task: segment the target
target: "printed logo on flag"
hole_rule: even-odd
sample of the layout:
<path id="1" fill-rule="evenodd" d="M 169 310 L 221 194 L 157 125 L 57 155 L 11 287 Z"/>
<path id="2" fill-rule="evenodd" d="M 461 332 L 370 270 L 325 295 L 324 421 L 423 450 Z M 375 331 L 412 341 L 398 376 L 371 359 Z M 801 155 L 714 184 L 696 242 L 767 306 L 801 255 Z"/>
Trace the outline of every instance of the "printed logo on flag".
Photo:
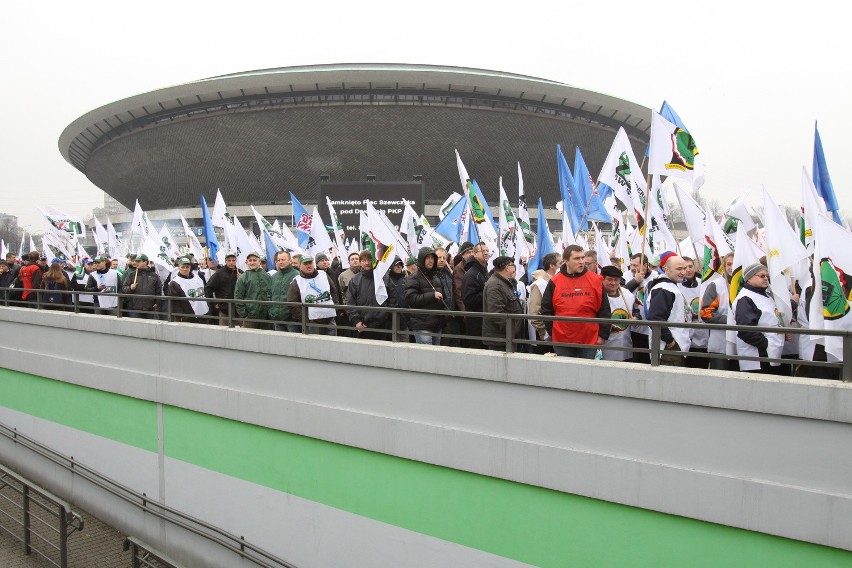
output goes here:
<path id="1" fill-rule="evenodd" d="M 694 171 L 695 156 L 699 154 L 694 138 L 686 131 L 678 127 L 671 133 L 672 149 L 672 157 L 670 162 L 665 165 L 665 169 L 677 169 L 683 171 Z"/>
<path id="2" fill-rule="evenodd" d="M 299 218 L 296 225 L 297 229 L 306 232 L 310 232 L 312 219 L 312 216 L 306 213 L 302 213 Z"/>
<path id="3" fill-rule="evenodd" d="M 823 315 L 826 320 L 836 320 L 842 318 L 848 314 L 850 310 L 849 303 L 844 293 L 841 278 L 845 279 L 845 275 L 835 267 L 829 258 L 823 258 L 820 263 L 820 271 L 822 282 Z"/>

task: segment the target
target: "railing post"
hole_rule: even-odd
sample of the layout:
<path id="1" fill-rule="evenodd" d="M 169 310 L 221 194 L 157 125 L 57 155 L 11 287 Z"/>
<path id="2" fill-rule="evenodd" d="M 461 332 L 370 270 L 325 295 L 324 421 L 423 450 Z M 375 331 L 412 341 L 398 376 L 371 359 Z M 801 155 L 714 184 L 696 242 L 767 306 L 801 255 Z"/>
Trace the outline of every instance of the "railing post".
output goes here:
<path id="1" fill-rule="evenodd" d="M 122 310 L 123 298 L 121 295 L 117 296 L 116 315 L 117 319 L 122 317 Z"/>
<path id="2" fill-rule="evenodd" d="M 651 350 L 650 357 L 650 362 L 651 366 L 660 366 L 660 351 L 661 331 L 661 327 L 655 325 L 650 327 L 651 331 L 649 346 Z"/>
<path id="3" fill-rule="evenodd" d="M 227 317 L 228 327 L 232 329 L 235 327 L 234 321 L 233 314 L 236 309 L 236 303 L 227 303 L 225 304 L 228 308 L 228 319 Z"/>
<path id="4" fill-rule="evenodd" d="M 308 329 L 307 325 L 308 317 L 308 309 L 307 305 L 302 304 L 300 308 L 301 316 L 302 330 L 302 334 L 308 334 Z"/>
<path id="5" fill-rule="evenodd" d="M 42 298 L 40 289 L 36 289 L 32 291 L 34 291 L 36 296 L 36 309 L 39 310 L 41 309 L 41 302 Z"/>
<path id="6" fill-rule="evenodd" d="M 399 341 L 398 333 L 399 329 L 399 312 L 395 311 L 391 315 L 392 322 L 391 337 L 391 341 L 395 343 Z"/>
<path id="7" fill-rule="evenodd" d="M 73 293 L 74 313 L 80 313 L 79 304 L 80 291 L 74 291 Z"/>
<path id="8" fill-rule="evenodd" d="M 506 347 L 506 353 L 514 353 L 514 347 L 512 329 L 512 320 L 508 314 L 504 314 L 506 321 L 506 331 L 505 335 Z"/>
<path id="9" fill-rule="evenodd" d="M 67 512 L 63 506 L 60 506 L 59 537 L 60 568 L 67 568 Z"/>
<path id="10" fill-rule="evenodd" d="M 26 556 L 31 554 L 31 535 L 30 526 L 31 522 L 30 517 L 30 506 L 29 487 L 26 485 L 23 486 L 23 542 Z"/>
<path id="11" fill-rule="evenodd" d="M 841 378 L 843 382 L 852 382 L 852 334 L 846 333 L 843 337 L 843 343 L 842 347 L 843 355 L 843 359 L 841 373 Z"/>
<path id="12" fill-rule="evenodd" d="M 172 299 L 173 298 L 169 297 L 167 299 L 167 321 L 169 322 L 173 322 Z"/>

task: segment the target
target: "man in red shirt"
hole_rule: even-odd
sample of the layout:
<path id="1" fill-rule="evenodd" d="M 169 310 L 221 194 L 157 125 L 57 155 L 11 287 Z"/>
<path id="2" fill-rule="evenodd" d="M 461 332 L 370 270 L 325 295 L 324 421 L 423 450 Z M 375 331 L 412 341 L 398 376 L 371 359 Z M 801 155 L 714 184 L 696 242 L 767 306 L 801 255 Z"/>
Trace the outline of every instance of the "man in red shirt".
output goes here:
<path id="1" fill-rule="evenodd" d="M 541 315 L 590 318 L 611 318 L 609 302 L 603 287 L 603 280 L 601 276 L 586 269 L 584 262 L 585 256 L 582 247 L 570 244 L 563 253 L 564 264 L 548 283 L 542 298 Z M 611 325 L 605 324 L 553 321 L 546 321 L 545 326 L 550 333 L 554 342 L 585 345 L 590 347 L 553 346 L 557 356 L 567 356 L 594 359 L 598 345 L 604 344 L 610 333 Z"/>

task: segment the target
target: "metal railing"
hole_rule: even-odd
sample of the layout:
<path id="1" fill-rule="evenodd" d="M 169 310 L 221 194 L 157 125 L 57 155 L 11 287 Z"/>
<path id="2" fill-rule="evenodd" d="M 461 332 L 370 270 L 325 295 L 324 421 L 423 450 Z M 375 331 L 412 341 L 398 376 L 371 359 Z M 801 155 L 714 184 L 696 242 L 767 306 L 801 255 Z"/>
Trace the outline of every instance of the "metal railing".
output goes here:
<path id="1" fill-rule="evenodd" d="M 341 304 L 322 304 L 322 307 L 335 309 L 338 314 L 344 316 L 353 310 L 379 312 L 389 315 L 388 323 L 380 328 L 373 328 L 366 330 L 394 342 L 407 342 L 415 333 L 402 324 L 406 317 L 432 315 L 448 318 L 501 319 L 505 334 L 501 337 L 488 337 L 446 333 L 440 330 L 432 330 L 428 333 L 450 340 L 484 341 L 493 348 L 510 353 L 529 351 L 531 346 L 593 348 L 608 351 L 628 351 L 633 355 L 647 355 L 651 366 L 660 366 L 662 355 L 733 361 L 751 361 L 808 367 L 836 369 L 844 382 L 852 382 L 852 332 L 836 330 L 814 330 L 790 327 L 764 327 L 698 323 L 680 323 L 630 319 L 579 318 L 522 314 L 496 314 L 479 312 L 362 306 L 353 307 Z M 104 311 L 117 317 L 147 317 L 171 322 L 184 321 L 219 324 L 233 329 L 238 325 L 271 326 L 275 324 L 303 334 L 321 333 L 325 330 L 346 331 L 356 338 L 361 330 L 349 325 L 338 325 L 335 321 L 321 322 L 309 320 L 309 309 L 318 305 L 298 302 L 264 301 L 205 298 L 194 299 L 165 296 L 111 293 L 101 293 L 94 296 L 117 298 L 117 305 Z M 690 352 L 664 350 L 660 345 L 662 328 L 680 328 L 725 331 L 746 331 L 768 333 L 790 334 L 794 337 L 805 335 L 842 338 L 843 357 L 840 362 L 816 361 L 689 351 Z M 556 321 L 605 325 L 649 328 L 648 347 L 619 347 L 602 345 L 572 344 L 528 339 L 514 336 L 512 322 L 517 320 L 524 320 L 520 327 L 525 330 L 527 321 L 555 322 Z M 288 308 L 296 308 L 300 317 L 281 320 L 242 318 L 235 314 L 237 305 Z M 208 314 L 200 316 L 180 312 L 175 306 L 184 301 L 197 301 L 228 306 L 227 314 L 222 317 Z M 4 306 L 26 305 L 38 309 L 56 308 L 40 301 L 46 290 L 33 290 L 34 299 L 27 302 L 10 301 L 9 292 L 14 289 L 2 289 Z M 98 308 L 81 305 L 78 297 L 92 293 L 74 291 L 59 291 L 69 301 L 61 307 L 76 313 L 91 312 Z M 128 309 L 125 303 L 129 300 L 156 300 L 161 309 L 157 311 L 142 312 Z"/>
<path id="2" fill-rule="evenodd" d="M 131 568 L 184 568 L 177 563 L 139 539 L 134 537 L 127 537 L 123 545 L 124 551 L 131 551 Z"/>
<path id="3" fill-rule="evenodd" d="M 259 567 L 266 568 L 296 568 L 296 566 L 247 541 L 241 536 L 237 536 L 211 524 L 163 504 L 153 501 L 144 493 L 140 493 L 122 484 L 77 461 L 71 456 L 67 456 L 0 422 L 0 435 L 44 458 L 125 502 L 146 512 L 164 521 L 205 539 L 222 547 Z"/>
<path id="4" fill-rule="evenodd" d="M 0 518 L 12 524 L 17 530 L 10 529 L 0 521 L 0 529 L 22 544 L 26 555 L 35 554 L 57 568 L 68 568 L 68 539 L 72 534 L 83 530 L 84 525 L 82 517 L 71 510 L 70 504 L 0 464 L 0 498 L 3 502 L 0 512 Z M 8 512 L 9 507 L 13 512 Z"/>

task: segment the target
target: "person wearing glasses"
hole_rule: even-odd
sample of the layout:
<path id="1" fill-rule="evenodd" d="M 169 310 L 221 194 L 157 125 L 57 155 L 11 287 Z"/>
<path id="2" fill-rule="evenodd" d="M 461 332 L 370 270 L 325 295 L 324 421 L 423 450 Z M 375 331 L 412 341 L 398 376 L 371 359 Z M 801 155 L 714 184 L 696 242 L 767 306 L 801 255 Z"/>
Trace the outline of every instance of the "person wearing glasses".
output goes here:
<path id="1" fill-rule="evenodd" d="M 762 264 L 756 263 L 746 267 L 743 272 L 743 285 L 732 305 L 736 325 L 768 327 L 777 327 L 781 325 L 780 314 L 769 289 L 769 275 L 767 267 Z M 737 331 L 736 336 L 737 356 L 753 356 L 781 358 L 785 337 L 783 333 L 749 331 Z M 739 370 L 767 374 L 778 374 L 781 368 L 780 363 L 770 363 L 757 361 L 739 360 Z"/>

